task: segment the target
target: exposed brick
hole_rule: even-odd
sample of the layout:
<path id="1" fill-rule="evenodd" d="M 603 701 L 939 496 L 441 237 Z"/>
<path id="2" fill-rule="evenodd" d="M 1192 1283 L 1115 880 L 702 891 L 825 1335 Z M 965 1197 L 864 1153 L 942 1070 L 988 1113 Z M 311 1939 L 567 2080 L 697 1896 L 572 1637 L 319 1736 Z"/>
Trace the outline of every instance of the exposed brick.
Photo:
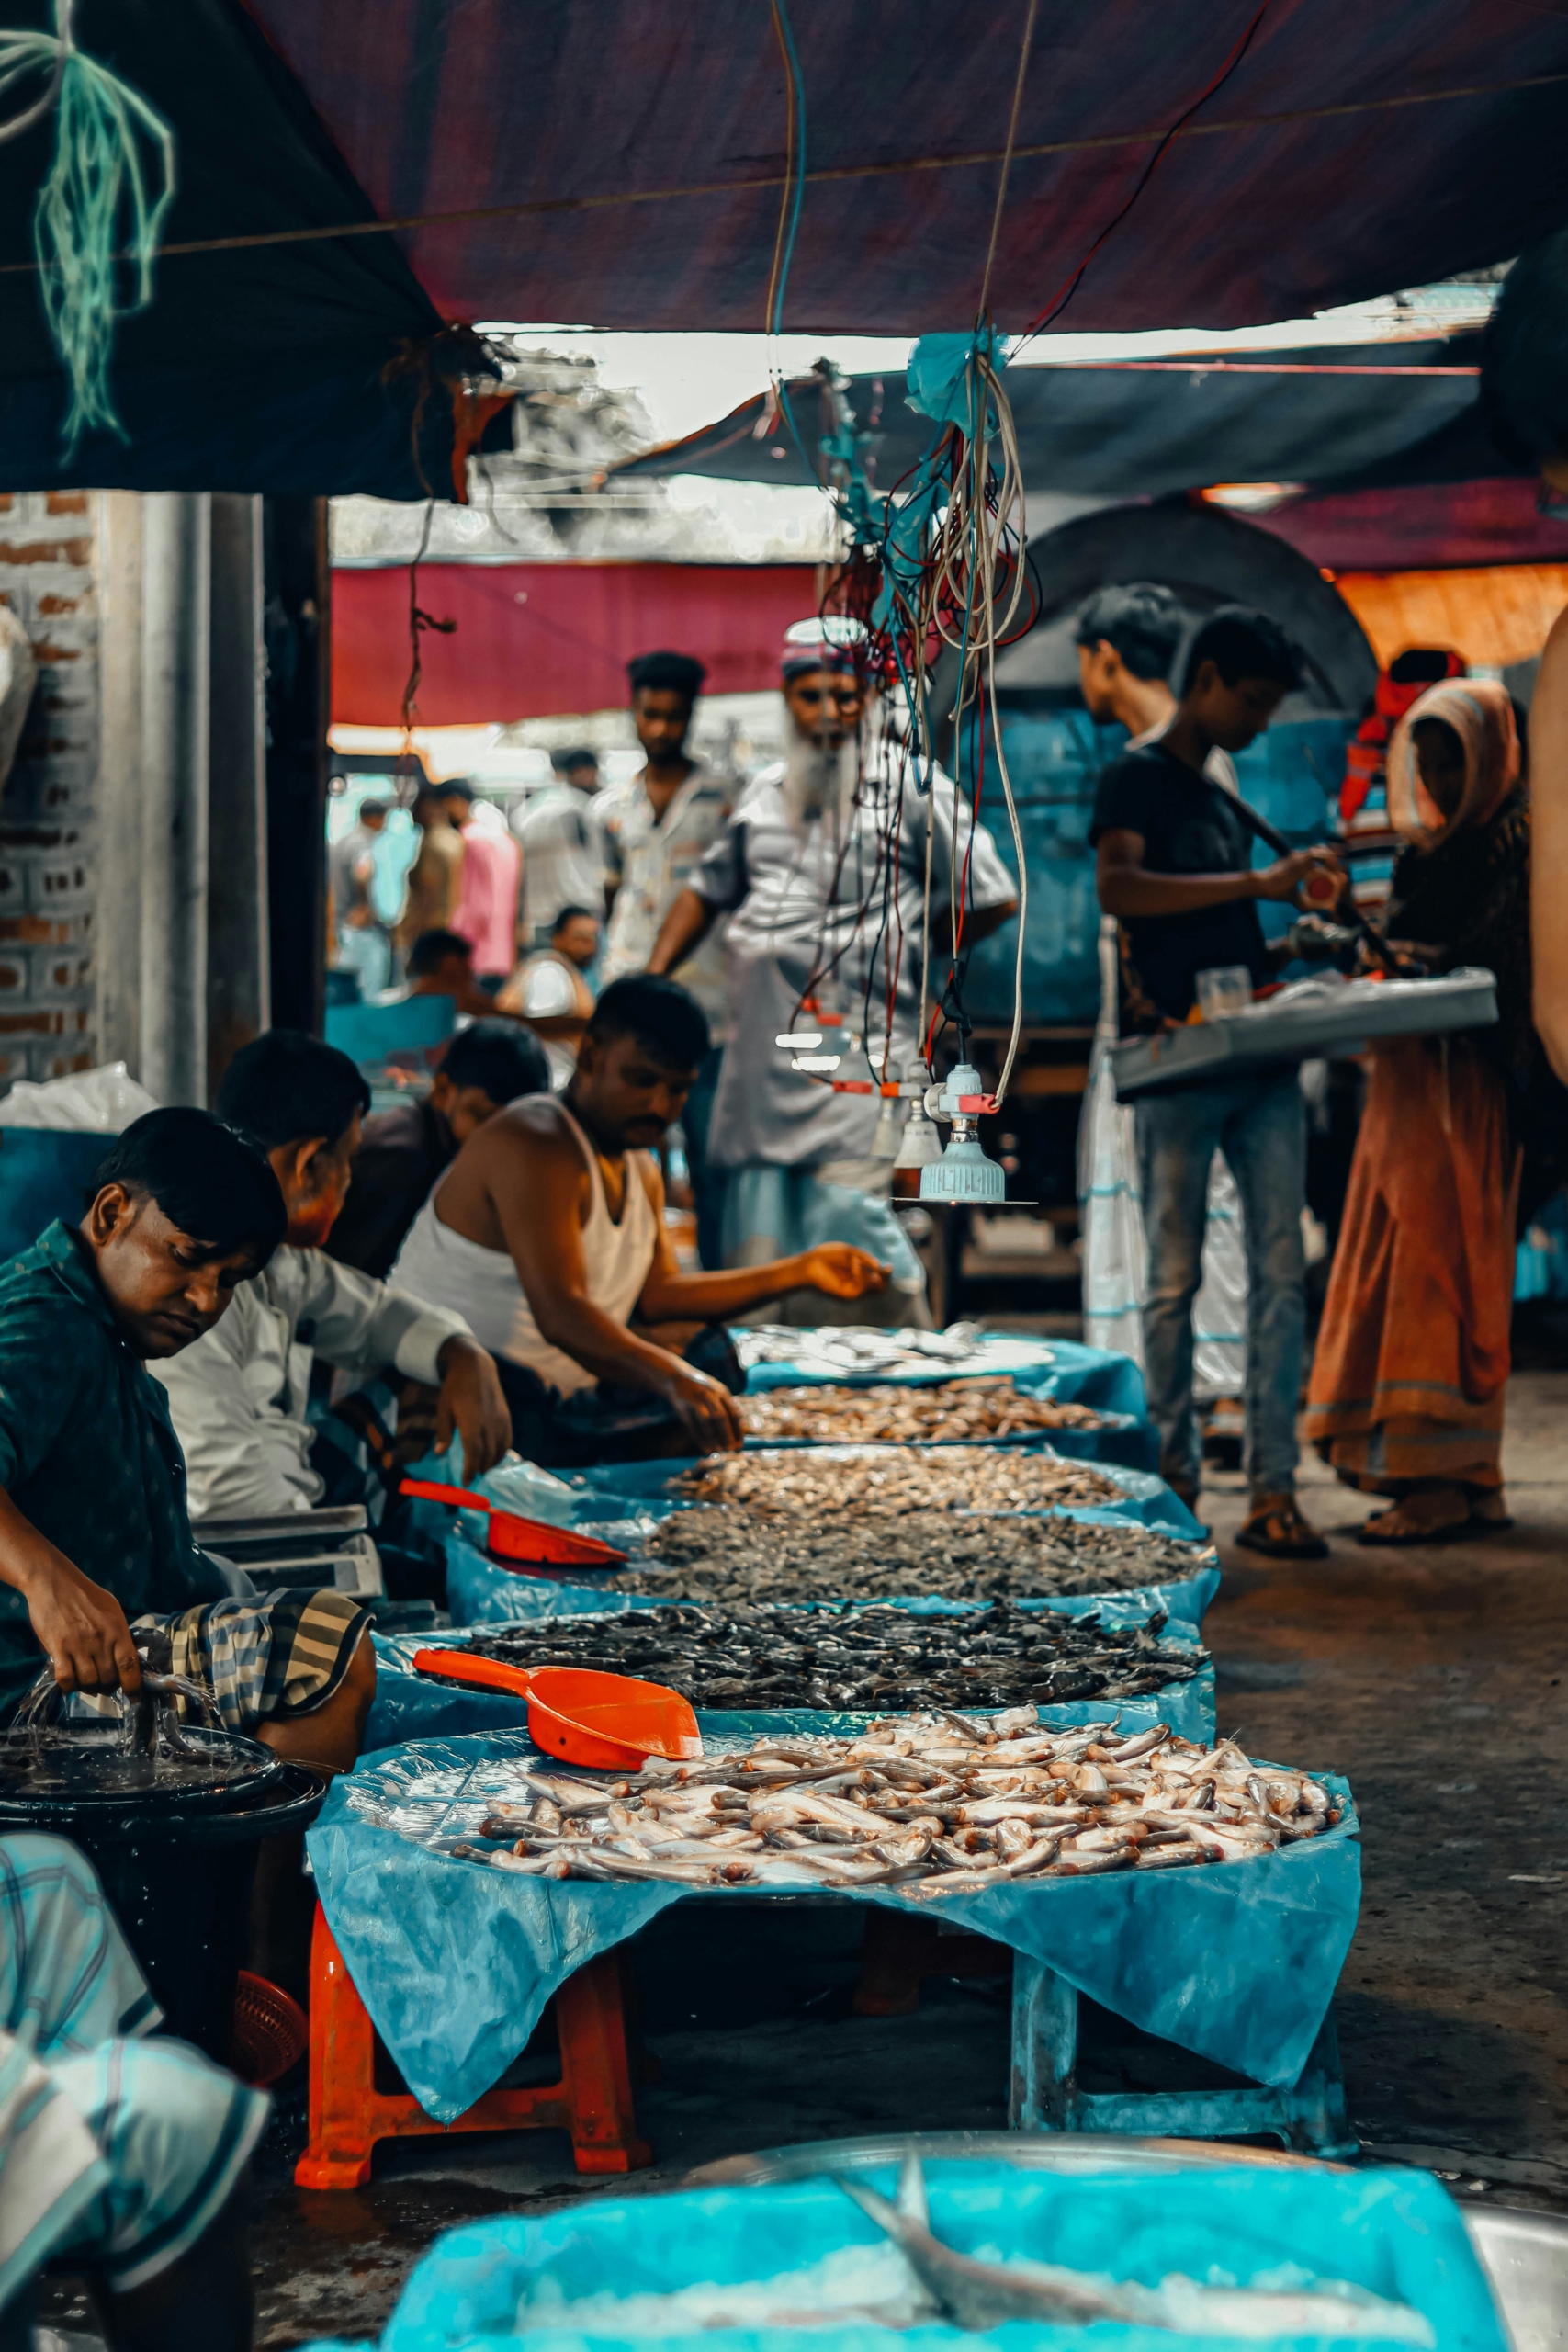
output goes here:
<path id="1" fill-rule="evenodd" d="M 76 613 L 84 600 L 80 597 L 69 598 L 51 593 L 38 598 L 36 609 L 40 616 L 54 616 Z"/>
<path id="2" fill-rule="evenodd" d="M 0 564 L 29 565 L 50 562 L 84 566 L 90 561 L 93 542 L 87 537 L 18 544 L 13 541 L 0 540 Z"/>
<path id="3" fill-rule="evenodd" d="M 84 492 L 64 492 L 51 491 L 46 494 L 46 512 L 51 514 L 80 514 L 88 512 L 88 494 Z"/>

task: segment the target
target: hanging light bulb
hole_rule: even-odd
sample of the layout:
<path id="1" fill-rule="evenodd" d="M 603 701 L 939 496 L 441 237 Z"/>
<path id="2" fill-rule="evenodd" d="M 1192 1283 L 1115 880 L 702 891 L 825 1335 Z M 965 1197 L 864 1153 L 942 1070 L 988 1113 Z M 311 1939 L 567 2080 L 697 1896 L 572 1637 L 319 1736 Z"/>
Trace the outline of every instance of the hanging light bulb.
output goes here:
<path id="1" fill-rule="evenodd" d="M 912 1103 L 893 1163 L 895 1170 L 919 1170 L 923 1171 L 940 1161 L 942 1156 L 941 1138 L 920 1099 L 917 1098 Z"/>
<path id="2" fill-rule="evenodd" d="M 872 1159 L 900 1164 L 897 1158 L 906 1125 L 903 1103 L 896 1093 L 890 1094 L 884 1092 L 870 1148 Z M 899 1075 L 897 1067 L 890 1064 L 884 1070 L 884 1086 L 896 1085 Z"/>
<path id="3" fill-rule="evenodd" d="M 955 1067 L 941 1089 L 931 1090 L 928 1100 L 934 1096 L 938 1116 L 951 1123 L 952 1132 L 946 1148 L 938 1159 L 921 1165 L 920 1197 L 923 1202 L 944 1202 L 991 1205 L 1006 1200 L 1006 1176 L 1001 1165 L 984 1153 L 977 1134 L 977 1119 L 987 1102 L 978 1070 L 965 1062 Z"/>

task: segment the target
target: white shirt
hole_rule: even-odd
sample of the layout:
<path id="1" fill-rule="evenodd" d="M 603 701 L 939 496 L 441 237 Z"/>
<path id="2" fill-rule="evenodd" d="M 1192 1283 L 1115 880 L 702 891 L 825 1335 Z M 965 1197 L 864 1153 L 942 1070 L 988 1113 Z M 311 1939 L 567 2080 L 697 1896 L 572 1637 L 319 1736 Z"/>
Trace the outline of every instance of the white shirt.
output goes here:
<path id="1" fill-rule="evenodd" d="M 321 1250 L 284 1246 L 263 1272 L 238 1286 L 228 1308 L 215 1327 L 176 1355 L 147 1364 L 164 1387 L 186 1464 L 190 1517 L 228 1519 L 311 1509 L 321 1500 L 325 1484 L 309 1463 L 314 1430 L 305 1420 L 314 1354 L 335 1366 L 372 1373 L 390 1363 L 407 1377 L 438 1385 L 437 1355 L 449 1337 L 469 1334 L 465 1319 L 338 1263 Z"/>
<path id="2" fill-rule="evenodd" d="M 725 831 L 738 790 L 732 780 L 698 760 L 661 812 L 655 812 L 643 773 L 600 793 L 592 807 L 604 836 L 607 881 L 615 888 L 604 956 L 604 983 L 645 971 L 661 924 L 680 889 L 694 884 L 695 873 L 709 848 Z M 723 1038 L 726 1010 L 725 924 L 719 922 L 695 953 L 671 973 L 702 1005 L 716 1042 Z"/>
<path id="3" fill-rule="evenodd" d="M 536 936 L 547 933 L 563 906 L 579 905 L 598 916 L 604 908 L 604 852 L 602 834 L 592 810 L 593 797 L 564 783 L 554 783 L 532 794 L 513 825 L 523 851 L 523 902 L 525 922 Z"/>

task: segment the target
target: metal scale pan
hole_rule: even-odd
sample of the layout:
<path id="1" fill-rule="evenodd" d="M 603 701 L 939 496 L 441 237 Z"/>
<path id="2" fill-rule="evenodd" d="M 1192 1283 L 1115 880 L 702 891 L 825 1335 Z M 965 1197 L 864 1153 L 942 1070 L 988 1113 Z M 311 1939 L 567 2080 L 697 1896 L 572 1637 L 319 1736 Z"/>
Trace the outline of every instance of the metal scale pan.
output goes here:
<path id="1" fill-rule="evenodd" d="M 1359 1051 L 1368 1041 L 1460 1032 L 1495 1025 L 1497 1016 L 1495 977 L 1482 967 L 1465 967 L 1435 978 L 1301 982 L 1232 1016 L 1180 1026 L 1170 1032 L 1127 1041 L 1111 1048 L 1110 1058 L 1119 1101 L 1201 1080 L 1226 1079 L 1262 1067 Z"/>

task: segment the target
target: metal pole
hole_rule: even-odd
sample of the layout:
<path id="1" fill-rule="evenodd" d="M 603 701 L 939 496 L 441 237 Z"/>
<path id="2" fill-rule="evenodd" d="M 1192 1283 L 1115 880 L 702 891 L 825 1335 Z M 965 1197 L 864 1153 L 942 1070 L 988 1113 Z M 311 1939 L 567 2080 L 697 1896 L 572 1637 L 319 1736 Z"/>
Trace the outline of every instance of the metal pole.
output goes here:
<path id="1" fill-rule="evenodd" d="M 149 493 L 144 502 L 144 609 L 141 987 L 141 1080 L 163 1103 L 202 1104 L 207 1093 L 207 965 L 209 841 L 210 591 L 210 498 L 208 493 Z"/>
<path id="2" fill-rule="evenodd" d="M 262 500 L 254 495 L 214 494 L 211 503 L 211 604 L 209 862 L 208 1080 L 210 1101 L 235 1053 L 268 1025 L 270 1013 L 265 797 L 265 739 Z"/>

